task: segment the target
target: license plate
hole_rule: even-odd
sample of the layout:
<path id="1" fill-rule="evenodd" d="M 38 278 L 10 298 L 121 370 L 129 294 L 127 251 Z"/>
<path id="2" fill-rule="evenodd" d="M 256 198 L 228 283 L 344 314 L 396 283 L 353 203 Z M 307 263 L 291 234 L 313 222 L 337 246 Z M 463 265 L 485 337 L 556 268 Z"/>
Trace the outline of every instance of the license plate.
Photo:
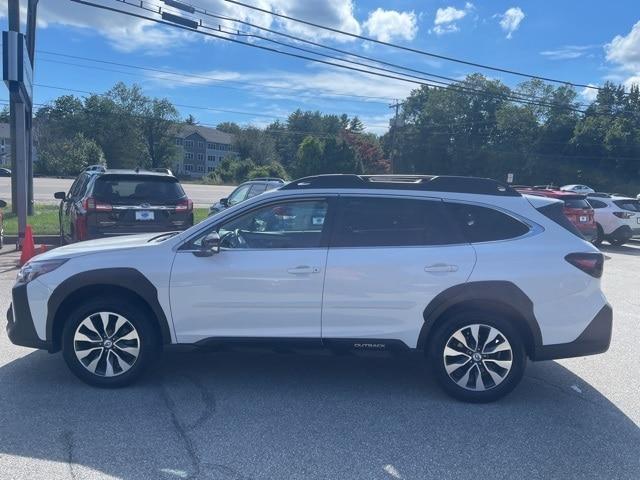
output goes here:
<path id="1" fill-rule="evenodd" d="M 151 211 L 141 210 L 143 211 L 136 211 L 135 214 L 135 219 L 139 221 L 149 221 L 154 220 L 154 213 L 155 212 Z"/>
<path id="2" fill-rule="evenodd" d="M 587 222 L 588 220 L 588 216 L 580 216 L 579 219 L 580 222 Z"/>

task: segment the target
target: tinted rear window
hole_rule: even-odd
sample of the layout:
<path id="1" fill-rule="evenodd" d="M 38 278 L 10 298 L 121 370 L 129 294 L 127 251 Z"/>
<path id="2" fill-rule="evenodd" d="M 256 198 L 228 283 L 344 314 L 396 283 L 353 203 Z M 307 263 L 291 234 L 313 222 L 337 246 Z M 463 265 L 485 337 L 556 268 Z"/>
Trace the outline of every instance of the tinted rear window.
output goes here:
<path id="1" fill-rule="evenodd" d="M 502 240 L 514 238 L 524 235 L 529 231 L 529 226 L 509 215 L 491 208 L 483 207 L 475 205 L 456 203 L 446 203 L 447 207 L 460 230 L 468 242 L 473 243 Z"/>
<path id="2" fill-rule="evenodd" d="M 580 209 L 590 209 L 591 207 L 587 201 L 586 199 L 570 199 L 572 198 L 566 199 L 562 198 L 567 208 Z"/>
<path id="3" fill-rule="evenodd" d="M 589 198 L 588 202 L 592 207 L 593 209 L 597 209 L 606 208 L 607 206 L 608 205 L 604 202 L 590 198 Z"/>
<path id="4" fill-rule="evenodd" d="M 638 212 L 640 211 L 640 202 L 635 200 L 615 200 L 613 203 L 617 206 L 622 209 L 631 211 Z"/>
<path id="5" fill-rule="evenodd" d="M 99 201 L 113 204 L 146 203 L 174 203 L 185 196 L 184 192 L 179 182 L 173 177 L 130 175 L 106 175 L 98 178 L 93 188 L 93 196 Z"/>
<path id="6" fill-rule="evenodd" d="M 437 201 L 409 199 L 364 197 L 342 198 L 332 241 L 332 246 L 341 247 L 409 246 L 453 244 L 465 242 L 447 220 L 442 203 Z"/>

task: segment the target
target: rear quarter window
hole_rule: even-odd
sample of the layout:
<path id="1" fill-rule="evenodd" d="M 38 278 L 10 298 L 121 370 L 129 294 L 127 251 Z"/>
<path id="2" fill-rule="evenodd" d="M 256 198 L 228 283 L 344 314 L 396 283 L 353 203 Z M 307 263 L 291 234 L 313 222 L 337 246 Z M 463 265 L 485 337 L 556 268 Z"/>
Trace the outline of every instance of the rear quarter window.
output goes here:
<path id="1" fill-rule="evenodd" d="M 473 243 L 505 240 L 519 237 L 524 235 L 529 232 L 530 227 L 517 219 L 507 214 L 491 208 L 468 204 L 447 202 L 446 205 L 451 216 L 467 242 Z"/>

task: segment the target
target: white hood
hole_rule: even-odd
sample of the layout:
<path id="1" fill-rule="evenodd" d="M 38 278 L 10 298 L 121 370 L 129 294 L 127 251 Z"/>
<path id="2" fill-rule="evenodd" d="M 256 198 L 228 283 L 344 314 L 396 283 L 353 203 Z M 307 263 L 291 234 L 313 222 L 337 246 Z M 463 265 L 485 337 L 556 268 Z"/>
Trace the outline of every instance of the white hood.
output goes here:
<path id="1" fill-rule="evenodd" d="M 149 240 L 161 234 L 157 233 L 151 233 L 135 235 L 131 235 L 78 242 L 68 245 L 56 248 L 35 257 L 36 260 L 45 260 L 59 258 L 67 258 L 102 252 L 134 248 L 142 248 L 150 245 Z"/>

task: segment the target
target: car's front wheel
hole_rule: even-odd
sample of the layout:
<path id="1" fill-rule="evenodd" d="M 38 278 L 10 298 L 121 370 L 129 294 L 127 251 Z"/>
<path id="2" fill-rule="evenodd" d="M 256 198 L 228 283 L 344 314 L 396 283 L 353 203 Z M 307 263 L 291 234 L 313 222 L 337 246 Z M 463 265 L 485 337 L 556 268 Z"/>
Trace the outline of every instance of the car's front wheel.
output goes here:
<path id="1" fill-rule="evenodd" d="M 446 392 L 459 400 L 479 403 L 497 400 L 512 391 L 522 378 L 526 362 L 526 354 L 524 345 L 518 331 L 509 320 L 498 316 L 494 317 L 483 313 L 466 312 L 452 316 L 436 333 L 431 344 L 430 354 L 432 366 L 437 380 Z"/>
<path id="2" fill-rule="evenodd" d="M 86 383 L 100 387 L 113 388 L 125 386 L 137 380 L 148 366 L 156 357 L 159 350 L 159 340 L 146 310 L 137 302 L 105 297 L 106 298 L 90 300 L 77 307 L 71 314 L 63 329 L 62 338 L 63 356 L 68 366 L 75 375 Z"/>

